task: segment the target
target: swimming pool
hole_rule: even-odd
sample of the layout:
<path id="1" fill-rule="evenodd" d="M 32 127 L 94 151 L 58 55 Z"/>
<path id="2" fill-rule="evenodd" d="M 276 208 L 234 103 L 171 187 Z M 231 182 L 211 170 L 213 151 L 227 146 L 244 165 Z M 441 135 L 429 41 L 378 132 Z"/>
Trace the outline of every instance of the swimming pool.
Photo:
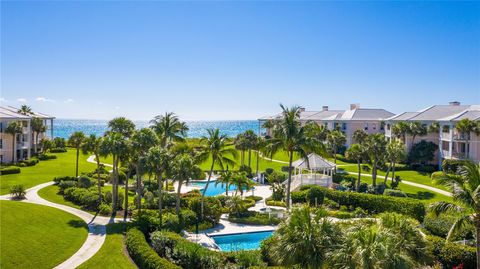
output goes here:
<path id="1" fill-rule="evenodd" d="M 214 196 L 222 194 L 225 194 L 226 188 L 226 184 L 222 184 L 220 183 L 216 185 L 215 184 L 215 180 L 212 180 L 209 184 L 205 195 L 208 196 Z M 190 186 L 199 187 L 202 191 L 205 187 L 207 182 L 200 182 L 196 181 L 188 184 L 188 186 Z M 236 185 L 232 184 L 230 185 L 229 186 L 229 192 L 237 190 L 236 189 Z"/>
<path id="2" fill-rule="evenodd" d="M 262 232 L 258 232 L 235 234 L 225 235 L 211 236 L 214 240 L 217 245 L 219 246 L 221 251 L 231 251 L 248 250 L 252 250 L 260 248 L 260 242 L 272 235 L 273 231 L 264 231 Z"/>

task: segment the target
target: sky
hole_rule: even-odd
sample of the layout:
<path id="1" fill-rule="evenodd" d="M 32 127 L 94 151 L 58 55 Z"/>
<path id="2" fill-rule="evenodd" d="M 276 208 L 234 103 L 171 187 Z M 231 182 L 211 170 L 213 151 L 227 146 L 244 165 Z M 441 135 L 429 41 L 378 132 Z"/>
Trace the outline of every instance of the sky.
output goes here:
<path id="1" fill-rule="evenodd" d="M 347 109 L 351 103 L 360 103 L 363 108 L 384 108 L 395 113 L 419 110 L 434 104 L 446 104 L 450 101 L 459 101 L 465 104 L 480 104 L 480 2 L 317 2 L 287 1 L 277 2 L 241 1 L 237 2 L 195 1 L 178 2 L 134 1 L 79 1 L 73 2 L 1 1 L 1 104 L 16 106 L 27 104 L 35 110 L 61 118 L 102 119 L 123 116 L 138 120 L 146 120 L 170 110 L 186 120 L 227 120 L 254 119 L 279 112 L 279 104 L 304 106 L 308 110 L 320 110 L 324 104 L 333 109 Z"/>

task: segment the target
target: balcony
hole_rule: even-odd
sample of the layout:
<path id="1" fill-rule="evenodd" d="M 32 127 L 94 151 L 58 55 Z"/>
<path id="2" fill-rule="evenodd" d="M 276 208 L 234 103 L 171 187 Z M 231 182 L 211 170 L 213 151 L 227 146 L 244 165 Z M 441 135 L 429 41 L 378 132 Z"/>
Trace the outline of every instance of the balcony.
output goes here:
<path id="1" fill-rule="evenodd" d="M 23 148 L 24 149 L 28 148 L 28 142 L 17 142 L 17 149 Z"/>
<path id="2" fill-rule="evenodd" d="M 470 140 L 470 133 L 465 133 L 464 132 L 460 133 L 454 134 L 453 139 L 457 141 L 465 141 Z"/>

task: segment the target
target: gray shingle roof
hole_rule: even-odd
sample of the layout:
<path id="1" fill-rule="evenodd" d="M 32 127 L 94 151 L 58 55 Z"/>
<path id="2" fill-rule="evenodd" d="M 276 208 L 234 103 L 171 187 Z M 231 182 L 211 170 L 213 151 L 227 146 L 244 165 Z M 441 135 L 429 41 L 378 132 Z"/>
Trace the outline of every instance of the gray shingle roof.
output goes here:
<path id="1" fill-rule="evenodd" d="M 18 113 L 18 109 L 10 106 L 0 106 L 0 119 L 27 119 L 35 117 L 45 119 L 53 119 L 54 117 L 46 115 L 46 114 L 35 112 L 34 111 L 32 115 L 25 115 Z"/>
<path id="2" fill-rule="evenodd" d="M 381 121 L 393 116 L 394 114 L 384 109 L 376 109 L 362 108 L 358 108 L 353 110 L 348 110 L 342 115 L 341 120 L 356 120 L 360 121 L 365 120 L 376 120 Z"/>
<path id="3" fill-rule="evenodd" d="M 387 120 L 398 121 L 404 121 L 408 120 L 413 117 L 417 116 L 420 112 L 403 112 L 405 113 L 401 113 L 387 119 Z"/>
<path id="4" fill-rule="evenodd" d="M 435 105 L 421 111 L 415 116 L 409 119 L 411 121 L 438 121 L 442 119 L 459 113 L 463 111 L 464 111 L 470 107 L 469 105 Z"/>

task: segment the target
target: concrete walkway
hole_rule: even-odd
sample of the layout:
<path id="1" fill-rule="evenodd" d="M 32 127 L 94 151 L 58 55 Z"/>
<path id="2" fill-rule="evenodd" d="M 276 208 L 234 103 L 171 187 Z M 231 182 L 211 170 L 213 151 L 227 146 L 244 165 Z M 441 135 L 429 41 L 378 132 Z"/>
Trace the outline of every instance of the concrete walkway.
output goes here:
<path id="1" fill-rule="evenodd" d="M 452 193 L 441 189 L 422 184 L 404 180 L 402 179 L 401 183 L 412 186 L 425 189 L 434 192 L 447 196 L 451 197 Z M 273 159 L 267 158 L 260 154 L 260 155 L 263 159 L 275 162 L 288 164 L 288 162 Z M 363 176 L 372 177 L 372 175 L 370 174 L 366 174 L 362 173 L 361 175 Z M 342 165 L 337 165 L 337 167 L 347 166 L 351 166 L 349 164 L 346 164 Z M 348 172 L 348 174 L 357 175 L 359 174 L 355 172 Z M 353 164 L 351 165 L 355 165 L 357 164 Z"/>
<path id="2" fill-rule="evenodd" d="M 95 155 L 92 155 L 87 158 L 87 162 L 97 164 L 97 163 L 95 159 Z M 107 167 L 113 167 L 113 165 L 106 163 L 100 163 Z"/>
<path id="3" fill-rule="evenodd" d="M 26 199 L 21 201 L 24 202 L 48 206 L 59 209 L 72 214 L 84 220 L 88 225 L 89 233 L 86 240 L 79 250 L 68 259 L 54 268 L 57 269 L 68 269 L 77 267 L 92 257 L 96 253 L 97 253 L 105 241 L 106 233 L 106 225 L 109 223 L 118 222 L 122 219 L 115 219 L 107 217 L 96 216 L 84 211 L 64 205 L 53 203 L 42 198 L 38 195 L 38 191 L 43 188 L 53 185 L 55 182 L 48 182 L 33 187 L 26 190 Z M 10 200 L 10 195 L 0 196 L 0 200 Z"/>

